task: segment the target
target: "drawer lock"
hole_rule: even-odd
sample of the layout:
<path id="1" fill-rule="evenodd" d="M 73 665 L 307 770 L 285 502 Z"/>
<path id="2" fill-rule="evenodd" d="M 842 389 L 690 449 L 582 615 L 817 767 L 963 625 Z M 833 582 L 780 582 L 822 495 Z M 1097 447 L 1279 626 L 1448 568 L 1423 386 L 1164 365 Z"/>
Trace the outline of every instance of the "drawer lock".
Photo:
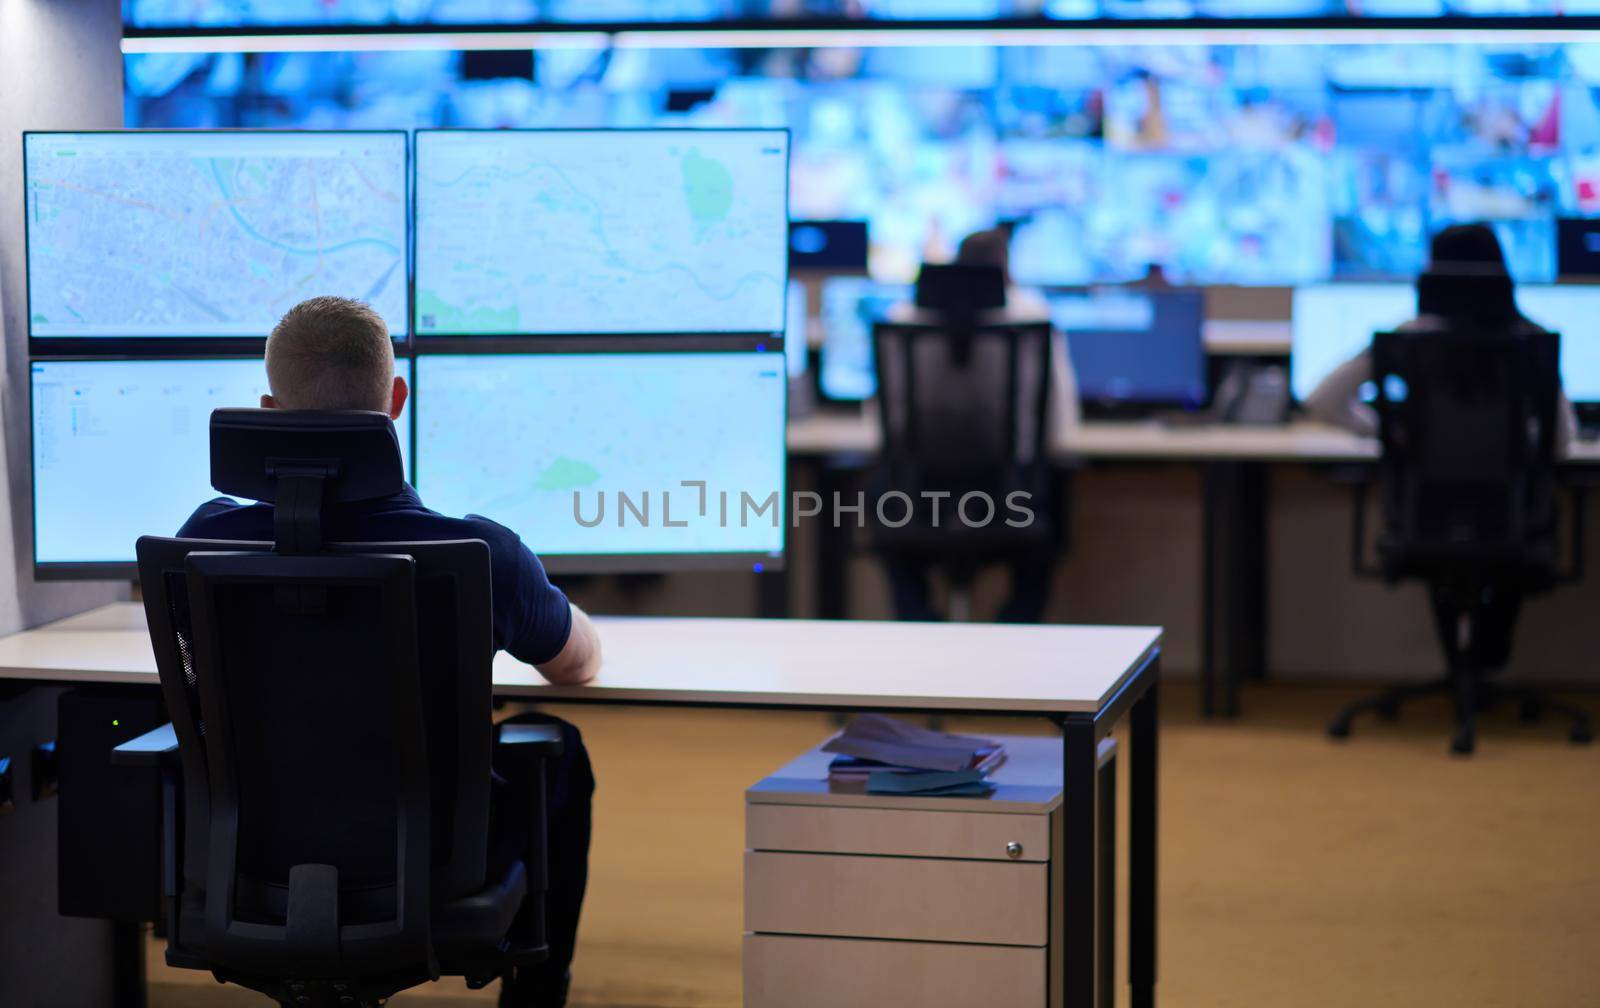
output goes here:
<path id="1" fill-rule="evenodd" d="M 1005 849 L 1008 857 L 1012 859 L 1017 859 L 1021 857 L 1023 853 L 1023 847 L 1021 843 L 1015 841 L 1007 842 Z"/>

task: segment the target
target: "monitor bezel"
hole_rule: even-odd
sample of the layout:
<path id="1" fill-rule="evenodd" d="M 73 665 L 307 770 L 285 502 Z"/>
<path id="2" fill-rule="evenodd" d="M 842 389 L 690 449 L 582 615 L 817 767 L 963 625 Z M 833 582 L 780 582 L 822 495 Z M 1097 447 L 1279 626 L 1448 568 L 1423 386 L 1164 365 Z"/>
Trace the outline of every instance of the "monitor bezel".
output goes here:
<path id="1" fill-rule="evenodd" d="M 533 550 L 547 571 L 564 574 L 723 572 L 745 570 L 755 573 L 767 573 L 785 570 L 794 526 L 790 488 L 788 437 L 790 385 L 783 346 L 754 351 L 741 348 L 690 351 L 656 345 L 643 348 L 619 346 L 596 348 L 587 344 L 580 352 L 568 348 L 556 352 L 544 346 L 530 347 L 523 343 L 513 350 L 461 346 L 449 353 L 419 353 L 414 357 L 413 376 L 417 374 L 422 359 L 450 356 L 481 356 L 485 357 L 567 355 L 589 356 L 649 354 L 675 356 L 740 353 L 764 353 L 776 356 L 785 378 L 780 383 L 781 402 L 780 469 L 780 548 L 775 551 L 756 550 L 612 553 L 549 553 Z M 414 488 L 420 467 L 419 438 L 422 393 L 420 380 L 412 383 L 412 469 L 409 474 Z"/>
<path id="2" fill-rule="evenodd" d="M 414 312 L 414 209 L 411 191 L 414 187 L 413 141 L 410 129 L 349 129 L 327 130 L 276 128 L 127 128 L 71 130 L 24 130 L 21 134 L 22 204 L 24 228 L 24 304 L 29 358 L 71 357 L 94 358 L 140 357 L 181 359 L 193 356 L 228 357 L 263 353 L 267 334 L 256 336 L 35 336 L 33 327 L 31 233 L 28 209 L 28 141 L 33 136 L 150 136 L 169 135 L 194 136 L 271 135 L 359 136 L 390 135 L 402 137 L 402 167 L 406 206 L 404 226 L 406 316 L 400 334 L 390 333 L 397 355 L 410 347 L 413 336 L 411 329 Z"/>
<path id="3" fill-rule="evenodd" d="M 788 259 L 788 236 L 794 132 L 788 127 L 649 127 L 536 127 L 502 128 L 480 127 L 422 127 L 411 130 L 413 148 L 410 220 L 412 313 L 407 326 L 415 346 L 422 352 L 458 353 L 466 343 L 488 342 L 500 346 L 525 345 L 530 341 L 579 341 L 586 350 L 615 348 L 645 351 L 692 337 L 734 340 L 753 349 L 757 343 L 776 343 L 781 350 L 785 335 L 782 321 L 775 330 L 717 330 L 691 329 L 668 331 L 461 333 L 421 333 L 417 326 L 415 293 L 418 281 L 415 250 L 419 239 L 418 188 L 416 178 L 421 162 L 421 139 L 424 134 L 607 134 L 630 133 L 671 134 L 781 134 L 784 138 L 784 205 L 782 291 L 786 292 L 792 272 Z"/>

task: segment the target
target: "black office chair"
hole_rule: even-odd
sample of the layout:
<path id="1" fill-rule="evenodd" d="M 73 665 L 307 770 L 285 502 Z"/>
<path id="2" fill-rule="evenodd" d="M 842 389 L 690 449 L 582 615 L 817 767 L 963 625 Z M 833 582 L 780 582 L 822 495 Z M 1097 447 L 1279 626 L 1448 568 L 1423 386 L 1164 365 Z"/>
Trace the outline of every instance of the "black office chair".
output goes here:
<path id="1" fill-rule="evenodd" d="M 1588 716 L 1529 687 L 1486 681 L 1508 659 L 1513 625 L 1521 600 L 1581 574 L 1583 498 L 1581 489 L 1574 489 L 1572 555 L 1568 571 L 1559 570 L 1555 444 L 1559 338 L 1517 321 L 1495 328 L 1450 327 L 1442 321 L 1433 329 L 1376 335 L 1373 356 L 1382 452 L 1377 479 L 1382 498 L 1383 528 L 1376 541 L 1377 566 L 1366 563 L 1365 488 L 1356 489 L 1353 519 L 1353 564 L 1357 572 L 1394 582 L 1416 578 L 1428 582 L 1436 626 L 1447 661 L 1447 676 L 1429 683 L 1401 685 L 1347 706 L 1328 726 L 1331 736 L 1348 736 L 1353 716 L 1369 709 L 1391 720 L 1404 700 L 1441 691 L 1454 696 L 1457 723 L 1451 749 L 1464 754 L 1474 750 L 1476 714 L 1500 698 L 1516 698 L 1529 719 L 1548 709 L 1572 720 L 1571 740 L 1588 743 L 1593 734 Z"/>
<path id="2" fill-rule="evenodd" d="M 882 449 L 879 467 L 870 482 L 873 502 L 898 490 L 915 504 L 907 522 L 903 502 L 886 503 L 882 516 L 868 503 L 871 545 L 886 560 L 903 560 L 943 572 L 950 587 L 950 618 L 969 619 L 971 585 L 985 565 L 1056 555 L 1063 547 L 1061 503 L 1065 495 L 1047 457 L 1046 428 L 1052 330 L 1048 322 L 1018 324 L 981 322 L 959 313 L 941 313 L 937 321 L 879 322 L 874 327 Z M 1020 527 L 1009 523 L 1008 496 L 1022 492 L 1033 521 Z M 982 497 L 972 499 L 967 515 L 979 527 L 969 527 L 959 511 L 964 494 L 985 494 L 996 508 L 991 521 L 981 522 L 988 509 Z M 948 493 L 936 517 L 925 493 Z"/>
<path id="3" fill-rule="evenodd" d="M 171 729 L 120 747 L 118 762 L 162 765 L 167 772 L 166 909 L 169 965 L 204 970 L 290 1005 L 368 1005 L 443 974 L 462 975 L 475 987 L 546 957 L 541 896 L 545 889 L 544 760 L 560 753 L 560 734 L 531 726 L 509 727 L 494 750 L 490 670 L 493 654 L 489 552 L 483 541 L 328 544 L 322 530 L 344 504 L 392 495 L 404 482 L 397 442 L 390 420 L 380 413 L 217 410 L 211 423 L 212 483 L 224 494 L 275 503 L 275 544 L 142 537 L 137 545 L 142 592 Z M 523 838 L 506 835 L 490 801 L 492 757 L 524 760 L 516 777 L 532 790 L 533 829 Z"/>

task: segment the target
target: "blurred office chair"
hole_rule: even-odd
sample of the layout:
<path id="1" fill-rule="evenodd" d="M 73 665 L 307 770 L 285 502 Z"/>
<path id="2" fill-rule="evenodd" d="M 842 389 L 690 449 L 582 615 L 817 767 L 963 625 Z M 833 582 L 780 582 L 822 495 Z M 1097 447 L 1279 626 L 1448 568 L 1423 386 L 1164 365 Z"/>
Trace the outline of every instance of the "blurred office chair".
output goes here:
<path id="1" fill-rule="evenodd" d="M 403 483 L 397 440 L 388 418 L 378 413 L 217 410 L 211 424 L 212 484 L 224 494 L 275 503 L 275 544 L 143 537 L 137 542 L 141 586 L 170 726 L 118 748 L 117 762 L 163 766 L 166 798 L 165 891 L 169 965 L 202 970 L 295 1006 L 375 1005 L 399 990 L 452 973 L 478 986 L 546 956 L 541 895 L 545 888 L 544 760 L 560 753 L 560 736 L 550 729 L 508 725 L 495 749 L 491 713 L 492 615 L 489 551 L 483 541 L 335 544 L 324 542 L 323 525 L 343 503 L 391 496 Z M 491 759 L 520 759 L 533 810 L 531 835 L 509 836 L 491 804 Z M 526 896 L 532 903 L 511 931 Z"/>
<path id="2" fill-rule="evenodd" d="M 871 544 L 897 577 L 924 577 L 928 570 L 943 570 L 950 587 L 949 617 L 958 620 L 970 619 L 970 588 L 982 566 L 1008 562 L 1018 574 L 1007 618 L 1038 620 L 1046 603 L 1050 562 L 1060 550 L 1062 494 L 1046 453 L 1046 431 L 1052 331 L 1049 322 L 982 321 L 990 303 L 960 302 L 962 296 L 992 299 L 1000 274 L 991 277 L 954 276 L 955 294 L 930 295 L 919 289 L 919 305 L 937 308 L 913 322 L 879 322 L 874 328 L 882 450 L 869 509 Z M 905 589 L 897 587 L 897 616 L 903 619 L 934 618 L 905 599 Z M 983 267 L 943 267 L 932 275 L 947 280 L 949 271 L 982 272 Z M 877 502 L 898 490 L 910 500 L 886 502 L 879 513 Z M 937 516 L 926 493 L 943 495 Z M 1007 501 L 1021 504 L 1033 517 L 1025 519 Z"/>
<path id="3" fill-rule="evenodd" d="M 1547 710 L 1569 718 L 1573 742 L 1588 742 L 1593 734 L 1587 715 L 1527 686 L 1490 682 L 1487 677 L 1507 662 L 1520 601 L 1581 574 L 1583 492 L 1574 487 L 1572 550 L 1568 570 L 1559 570 L 1555 441 L 1559 338 L 1516 320 L 1485 328 L 1451 327 L 1442 322 L 1432 329 L 1376 335 L 1373 354 L 1382 454 L 1377 474 L 1384 523 L 1375 543 L 1377 566 L 1366 563 L 1365 487 L 1357 487 L 1353 518 L 1353 564 L 1358 573 L 1389 580 L 1418 579 L 1428 583 L 1435 624 L 1447 661 L 1447 676 L 1429 683 L 1401 685 L 1347 706 L 1328 726 L 1331 736 L 1348 736 L 1353 716 L 1368 709 L 1392 719 L 1403 700 L 1440 691 L 1454 696 L 1456 727 L 1452 750 L 1464 754 L 1474 751 L 1476 714 L 1500 698 L 1517 699 L 1527 719 Z"/>

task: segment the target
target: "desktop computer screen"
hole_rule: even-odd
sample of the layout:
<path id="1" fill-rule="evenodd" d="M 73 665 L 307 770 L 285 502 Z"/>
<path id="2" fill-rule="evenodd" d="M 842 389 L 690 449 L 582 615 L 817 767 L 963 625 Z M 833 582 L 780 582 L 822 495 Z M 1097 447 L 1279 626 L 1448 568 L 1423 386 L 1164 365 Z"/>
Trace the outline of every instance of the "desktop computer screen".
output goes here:
<path id="1" fill-rule="evenodd" d="M 173 535 L 199 505 L 220 495 L 210 485 L 209 417 L 216 407 L 255 407 L 268 386 L 261 358 L 233 359 L 44 360 L 31 363 L 35 563 L 39 565 L 92 565 L 103 568 L 134 563 L 136 539 L 144 534 Z M 396 423 L 403 459 L 409 473 L 410 435 L 408 414 Z"/>
<path id="2" fill-rule="evenodd" d="M 448 515 L 481 514 L 514 529 L 531 549 L 567 570 L 753 565 L 758 569 L 782 556 L 785 528 L 785 366 L 781 355 L 767 352 L 425 355 L 417 359 L 417 489 L 430 507 Z"/>
<path id="3" fill-rule="evenodd" d="M 876 377 L 872 335 L 872 324 L 886 317 L 892 306 L 910 300 L 913 291 L 909 285 L 885 284 L 858 277 L 834 277 L 825 281 L 822 290 L 821 316 L 824 334 L 819 360 L 818 386 L 823 397 L 835 401 L 859 401 L 871 398 L 876 393 Z"/>
<path id="4" fill-rule="evenodd" d="M 783 130 L 630 130 L 424 131 L 417 132 L 416 209 L 416 330 L 417 336 L 776 333 L 783 330 L 788 250 L 788 132 Z"/>
<path id="5" fill-rule="evenodd" d="M 407 332 L 407 137 L 403 131 L 353 133 L 180 131 L 176 132 L 32 133 L 24 135 L 29 334 L 32 338 L 265 337 L 286 310 L 311 295 L 335 294 L 369 301 L 400 340 Z"/>
<path id="6" fill-rule="evenodd" d="M 1080 399 L 1088 406 L 1161 405 L 1199 407 L 1207 397 L 1207 364 L 1203 338 L 1204 298 L 1199 292 L 1146 292 L 1113 289 L 1051 293 L 1047 298 L 1053 323 L 1066 337 Z"/>
<path id="7" fill-rule="evenodd" d="M 1600 403 L 1600 286 L 1575 284 L 1571 285 L 1524 285 L 1517 288 L 1516 296 L 1519 308 L 1526 317 L 1541 326 L 1560 335 L 1560 369 L 1563 388 L 1569 400 L 1575 403 Z"/>
<path id="8" fill-rule="evenodd" d="M 1416 293 L 1412 284 L 1327 284 L 1296 288 L 1292 298 L 1290 382 L 1293 399 L 1303 402 L 1327 375 L 1349 358 L 1367 348 L 1375 332 L 1392 330 L 1416 316 Z"/>
<path id="9" fill-rule="evenodd" d="M 1317 384 L 1341 363 L 1367 347 L 1375 332 L 1392 330 L 1416 315 L 1416 289 L 1410 284 L 1332 284 L 1301 288 L 1294 291 L 1292 312 L 1291 385 L 1294 397 L 1303 402 Z M 1573 402 L 1600 402 L 1600 335 L 1595 320 L 1600 317 L 1600 286 L 1522 284 L 1515 289 L 1518 307 L 1529 320 L 1561 335 L 1560 365 L 1563 387 Z"/>

